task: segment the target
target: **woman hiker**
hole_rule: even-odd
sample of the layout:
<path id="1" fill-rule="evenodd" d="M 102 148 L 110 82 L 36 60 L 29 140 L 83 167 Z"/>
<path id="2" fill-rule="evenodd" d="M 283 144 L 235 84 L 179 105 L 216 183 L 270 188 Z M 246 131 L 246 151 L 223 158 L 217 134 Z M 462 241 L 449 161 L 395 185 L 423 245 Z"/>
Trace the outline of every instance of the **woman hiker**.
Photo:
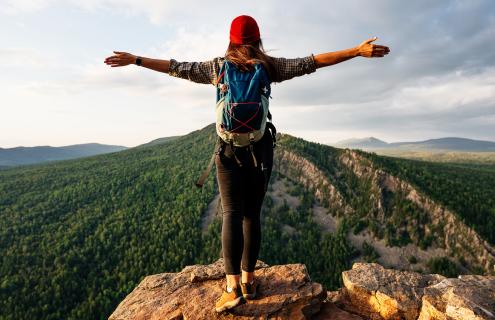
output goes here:
<path id="1" fill-rule="evenodd" d="M 254 269 L 259 253 L 261 237 L 260 218 L 261 209 L 272 167 L 274 135 L 274 127 L 267 125 L 256 141 L 252 139 L 247 148 L 223 142 L 214 156 L 218 183 L 223 210 L 222 239 L 222 247 L 226 277 L 226 286 L 215 307 L 217 312 L 232 308 L 249 299 L 256 298 L 256 280 L 254 276 Z M 240 72 L 247 74 L 262 66 L 268 76 L 270 82 L 280 82 L 302 75 L 313 73 L 316 69 L 336 64 L 358 56 L 370 58 L 383 56 L 389 53 L 389 47 L 372 44 L 376 37 L 367 40 L 353 48 L 292 59 L 271 57 L 266 54 L 263 48 L 258 25 L 251 16 L 241 15 L 232 21 L 230 31 L 230 40 L 225 56 L 202 62 L 179 62 L 173 59 L 165 60 L 142 57 L 125 52 L 114 51 L 115 55 L 106 58 L 105 63 L 113 68 L 133 64 L 199 83 L 212 84 L 217 87 L 217 98 L 230 88 L 222 79 L 226 71 L 223 65 L 226 60 Z M 219 127 L 217 114 L 217 133 L 221 134 L 223 129 Z M 249 127 L 248 121 L 239 123 L 244 127 Z M 262 88 L 266 93 L 269 84 Z"/>

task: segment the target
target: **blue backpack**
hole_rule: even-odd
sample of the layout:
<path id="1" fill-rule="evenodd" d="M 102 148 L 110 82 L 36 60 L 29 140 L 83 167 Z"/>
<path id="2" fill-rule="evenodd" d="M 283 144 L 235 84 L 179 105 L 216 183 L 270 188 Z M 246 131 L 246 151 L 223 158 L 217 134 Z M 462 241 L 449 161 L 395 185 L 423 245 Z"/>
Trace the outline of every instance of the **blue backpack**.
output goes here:
<path id="1" fill-rule="evenodd" d="M 225 59 L 223 64 L 220 69 L 216 85 L 216 131 L 220 140 L 230 145 L 233 150 L 237 147 L 248 147 L 251 153 L 254 166 L 257 167 L 257 161 L 253 151 L 253 144 L 261 139 L 264 135 L 266 127 L 270 128 L 274 148 L 275 146 L 275 140 L 276 130 L 271 121 L 271 115 L 268 108 L 271 90 L 270 86 L 271 82 L 265 69 L 262 64 L 255 64 L 252 70 L 243 72 L 238 69 L 233 63 Z M 206 169 L 196 183 L 196 186 L 201 187 L 206 179 L 214 164 L 215 155 L 219 153 L 217 144 L 215 150 Z M 234 151 L 234 156 L 239 166 L 243 166 L 237 157 Z"/>
<path id="2" fill-rule="evenodd" d="M 259 140 L 263 137 L 269 112 L 268 108 L 271 89 L 268 75 L 262 64 L 258 64 L 254 65 L 253 70 L 242 72 L 232 63 L 226 59 L 223 64 L 220 70 L 217 82 L 216 125 L 217 134 L 221 137 L 223 141 L 237 147 L 246 147 Z"/>

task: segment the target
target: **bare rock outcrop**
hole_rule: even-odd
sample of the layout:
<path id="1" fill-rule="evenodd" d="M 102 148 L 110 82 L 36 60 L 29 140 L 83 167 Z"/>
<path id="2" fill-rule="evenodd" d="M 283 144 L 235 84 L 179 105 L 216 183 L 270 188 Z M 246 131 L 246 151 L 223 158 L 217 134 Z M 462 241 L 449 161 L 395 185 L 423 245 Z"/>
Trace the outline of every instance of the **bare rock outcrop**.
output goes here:
<path id="1" fill-rule="evenodd" d="M 428 275 L 424 275 L 415 272 L 386 269 L 380 265 L 375 263 L 355 263 L 351 270 L 343 272 L 344 293 L 348 301 L 348 308 L 354 312 L 364 316 L 368 319 L 399 319 L 412 320 L 417 319 L 421 308 L 421 301 L 425 288 L 429 286 L 438 283 L 446 278 L 438 274 Z"/>
<path id="2" fill-rule="evenodd" d="M 360 315 L 365 319 L 391 319 L 448 320 L 482 320 L 495 319 L 495 276 L 467 275 L 462 275 L 457 278 L 446 278 L 437 274 L 422 274 L 414 272 L 386 269 L 376 263 L 354 263 L 352 270 L 343 272 L 344 287 L 333 295 L 332 301 L 336 306 Z"/>
<path id="3" fill-rule="evenodd" d="M 119 305 L 109 319 L 114 320 L 148 319 L 152 320 L 211 319 L 267 319 L 366 320 L 495 320 L 495 276 L 462 275 L 457 278 L 446 278 L 437 274 L 421 274 L 416 272 L 387 269 L 376 263 L 354 263 L 352 269 L 342 273 L 343 287 L 336 291 L 327 291 L 320 283 L 312 282 L 304 264 L 293 264 L 269 266 L 261 261 L 257 263 L 255 274 L 260 284 L 258 297 L 223 313 L 216 313 L 213 308 L 216 300 L 220 295 L 225 284 L 222 258 L 212 264 L 188 266 L 178 273 L 164 273 L 146 277 Z"/>
<path id="4" fill-rule="evenodd" d="M 422 300 L 422 309 L 418 320 L 444 320 L 448 319 L 459 320 L 470 319 L 474 320 L 489 319 L 495 319 L 495 276 L 461 275 L 459 278 L 447 279 L 433 286 L 426 288 Z"/>
<path id="5" fill-rule="evenodd" d="M 113 320 L 148 319 L 255 319 L 310 319 L 312 315 L 318 312 L 326 296 L 326 291 L 321 284 L 312 282 L 304 264 L 293 264 L 269 266 L 258 260 L 255 273 L 260 285 L 258 299 L 248 301 L 230 311 L 217 314 L 214 309 L 215 302 L 222 292 L 222 288 L 225 286 L 223 260 L 219 260 L 211 265 L 199 265 L 187 266 L 179 273 L 163 273 L 146 277 L 118 306 L 109 319 Z"/>
<path id="6" fill-rule="evenodd" d="M 337 209 L 344 215 L 348 214 L 354 211 L 344 200 L 344 199 L 337 189 L 329 179 L 316 165 L 305 158 L 293 152 L 283 149 L 277 149 L 276 160 L 274 163 L 274 169 L 295 181 L 302 184 L 306 188 L 314 191 L 315 197 L 321 202 L 326 202 L 330 208 Z"/>

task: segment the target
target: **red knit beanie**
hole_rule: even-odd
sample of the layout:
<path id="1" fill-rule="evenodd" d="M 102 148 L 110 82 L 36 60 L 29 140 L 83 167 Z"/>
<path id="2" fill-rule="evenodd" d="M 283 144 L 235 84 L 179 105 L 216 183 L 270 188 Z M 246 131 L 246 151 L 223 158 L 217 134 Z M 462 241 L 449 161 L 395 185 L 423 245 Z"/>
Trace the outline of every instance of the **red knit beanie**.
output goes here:
<path id="1" fill-rule="evenodd" d="M 231 24 L 230 35 L 230 41 L 235 44 L 249 44 L 260 39 L 260 34 L 259 29 L 257 23 L 254 18 L 246 15 L 242 15 L 237 17 L 233 20 Z"/>

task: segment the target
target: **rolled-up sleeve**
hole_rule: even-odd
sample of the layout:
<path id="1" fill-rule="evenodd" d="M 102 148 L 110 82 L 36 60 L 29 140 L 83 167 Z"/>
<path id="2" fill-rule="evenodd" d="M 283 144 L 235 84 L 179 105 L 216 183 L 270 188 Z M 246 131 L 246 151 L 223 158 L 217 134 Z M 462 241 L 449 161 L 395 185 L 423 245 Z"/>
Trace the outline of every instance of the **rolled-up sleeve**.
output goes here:
<path id="1" fill-rule="evenodd" d="M 219 67 L 218 66 L 219 63 L 218 58 L 209 61 L 199 62 L 179 62 L 174 59 L 170 59 L 169 71 L 168 74 L 172 76 L 192 81 L 197 83 L 210 84 L 214 84 Z"/>
<path id="2" fill-rule="evenodd" d="M 278 78 L 279 78 L 277 82 L 281 82 L 299 76 L 312 73 L 316 71 L 316 64 L 314 60 L 314 55 L 312 54 L 308 56 L 301 58 L 294 58 L 290 59 L 284 58 L 274 58 L 276 67 L 278 72 Z"/>

